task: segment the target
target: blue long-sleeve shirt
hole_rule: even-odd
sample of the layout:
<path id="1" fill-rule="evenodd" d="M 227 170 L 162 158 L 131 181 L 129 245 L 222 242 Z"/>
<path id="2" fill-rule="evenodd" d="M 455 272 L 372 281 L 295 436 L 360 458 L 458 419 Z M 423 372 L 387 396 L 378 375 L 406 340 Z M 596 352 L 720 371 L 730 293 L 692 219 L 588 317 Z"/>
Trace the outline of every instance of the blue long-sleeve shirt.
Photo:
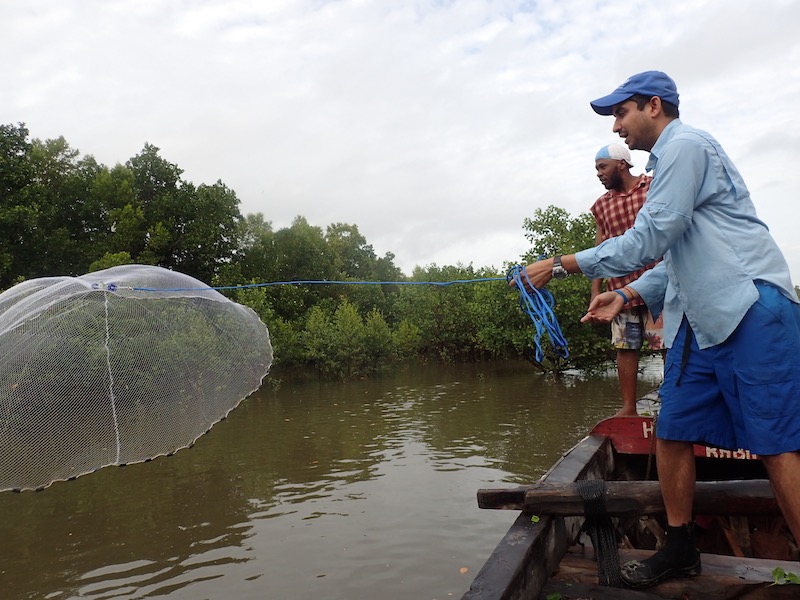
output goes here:
<path id="1" fill-rule="evenodd" d="M 753 281 L 760 280 L 776 286 L 790 300 L 797 302 L 787 263 L 764 223 L 758 217 L 742 177 L 717 141 L 706 132 L 690 127 L 676 118 L 662 132 L 652 149 L 647 170 L 653 170 L 653 180 L 644 205 L 638 214 L 633 227 L 620 236 L 607 240 L 596 247 L 577 253 L 576 258 L 581 271 L 590 278 L 622 276 L 664 256 L 664 261 L 629 286 L 640 294 L 653 314 L 664 313 L 664 344 L 671 347 L 683 317 L 688 319 L 701 349 L 726 341 L 759 295 Z"/>

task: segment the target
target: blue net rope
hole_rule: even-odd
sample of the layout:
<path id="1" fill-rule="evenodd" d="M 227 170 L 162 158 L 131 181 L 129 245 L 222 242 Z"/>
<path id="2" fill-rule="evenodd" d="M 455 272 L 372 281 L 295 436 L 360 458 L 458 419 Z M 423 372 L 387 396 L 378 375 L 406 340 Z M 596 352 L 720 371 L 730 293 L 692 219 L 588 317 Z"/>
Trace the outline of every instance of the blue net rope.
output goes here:
<path id="1" fill-rule="evenodd" d="M 446 287 L 450 285 L 503 281 L 516 283 L 516 288 L 520 295 L 520 308 L 531 320 L 535 328 L 534 342 L 535 346 L 534 358 L 540 364 L 544 359 L 541 337 L 546 333 L 556 354 L 565 359 L 569 357 L 568 344 L 562 332 L 553 309 L 555 304 L 552 294 L 546 289 L 537 289 L 533 287 L 522 265 L 515 265 L 509 271 L 506 277 L 491 277 L 471 279 L 462 279 L 447 281 L 347 281 L 325 280 L 296 280 L 197 288 L 165 288 L 131 287 L 133 291 L 148 292 L 181 292 L 214 290 L 218 291 L 291 285 L 417 285 Z M 108 289 L 113 289 L 114 284 L 107 284 Z"/>
<path id="2" fill-rule="evenodd" d="M 215 290 L 230 290 L 289 285 L 416 285 L 447 286 L 458 284 L 498 281 L 506 281 L 504 277 L 492 277 L 488 278 L 466 279 L 439 282 L 441 281 L 347 281 L 325 280 L 292 280 L 238 285 L 197 288 L 180 288 L 172 289 L 137 287 L 131 289 L 138 291 L 169 292 Z"/>

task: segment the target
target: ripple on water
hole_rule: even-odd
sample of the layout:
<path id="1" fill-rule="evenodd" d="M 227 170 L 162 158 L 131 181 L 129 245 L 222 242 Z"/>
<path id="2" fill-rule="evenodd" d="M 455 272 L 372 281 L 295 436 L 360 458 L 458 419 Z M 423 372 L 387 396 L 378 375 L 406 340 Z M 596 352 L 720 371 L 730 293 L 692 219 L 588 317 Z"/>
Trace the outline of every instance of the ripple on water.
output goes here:
<path id="1" fill-rule="evenodd" d="M 529 367 L 492 371 L 492 364 L 466 367 L 420 369 L 398 377 L 337 385 L 286 386 L 250 399 L 192 449 L 149 464 L 103 472 L 32 495 L 1 496 L 0 594 L 10 598 L 191 600 L 225 598 L 241 600 L 320 598 L 327 600 L 396 600 L 459 597 L 516 516 L 508 511 L 479 511 L 475 497 L 477 488 L 520 485 L 534 481 L 595 422 L 618 407 L 617 381 L 575 377 L 557 383 L 533 374 Z"/>

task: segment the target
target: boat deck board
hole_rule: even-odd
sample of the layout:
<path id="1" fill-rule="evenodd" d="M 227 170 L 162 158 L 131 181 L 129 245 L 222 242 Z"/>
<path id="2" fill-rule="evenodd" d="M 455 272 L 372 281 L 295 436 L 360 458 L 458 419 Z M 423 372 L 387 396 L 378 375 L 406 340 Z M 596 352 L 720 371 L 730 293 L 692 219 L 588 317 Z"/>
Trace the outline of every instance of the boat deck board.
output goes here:
<path id="1" fill-rule="evenodd" d="M 617 598 L 621 600 L 647 599 L 714 600 L 779 600 L 800 598 L 800 585 L 773 585 L 772 569 L 780 566 L 786 571 L 798 572 L 798 563 L 768 559 L 742 558 L 705 553 L 701 555 L 703 570 L 701 576 L 684 579 L 671 579 L 647 590 L 632 590 L 604 587 L 597 585 L 597 566 L 591 549 L 573 545 L 568 551 L 560 563 L 558 570 L 544 586 L 540 599 L 544 600 L 548 595 L 560 593 L 562 600 L 578 599 L 609 600 Z M 652 551 L 629 549 L 619 549 L 621 562 L 644 559 L 652 555 Z"/>

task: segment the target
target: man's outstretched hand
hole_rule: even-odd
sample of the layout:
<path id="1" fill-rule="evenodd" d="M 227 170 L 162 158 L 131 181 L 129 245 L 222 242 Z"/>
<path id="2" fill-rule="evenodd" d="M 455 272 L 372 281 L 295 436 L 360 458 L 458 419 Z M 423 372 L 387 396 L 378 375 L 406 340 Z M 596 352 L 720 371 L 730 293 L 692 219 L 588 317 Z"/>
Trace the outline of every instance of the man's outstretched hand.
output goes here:
<path id="1" fill-rule="evenodd" d="M 608 323 L 615 318 L 623 308 L 625 303 L 620 295 L 613 291 L 599 294 L 593 298 L 585 315 L 581 318 L 581 322 L 604 323 Z"/>

